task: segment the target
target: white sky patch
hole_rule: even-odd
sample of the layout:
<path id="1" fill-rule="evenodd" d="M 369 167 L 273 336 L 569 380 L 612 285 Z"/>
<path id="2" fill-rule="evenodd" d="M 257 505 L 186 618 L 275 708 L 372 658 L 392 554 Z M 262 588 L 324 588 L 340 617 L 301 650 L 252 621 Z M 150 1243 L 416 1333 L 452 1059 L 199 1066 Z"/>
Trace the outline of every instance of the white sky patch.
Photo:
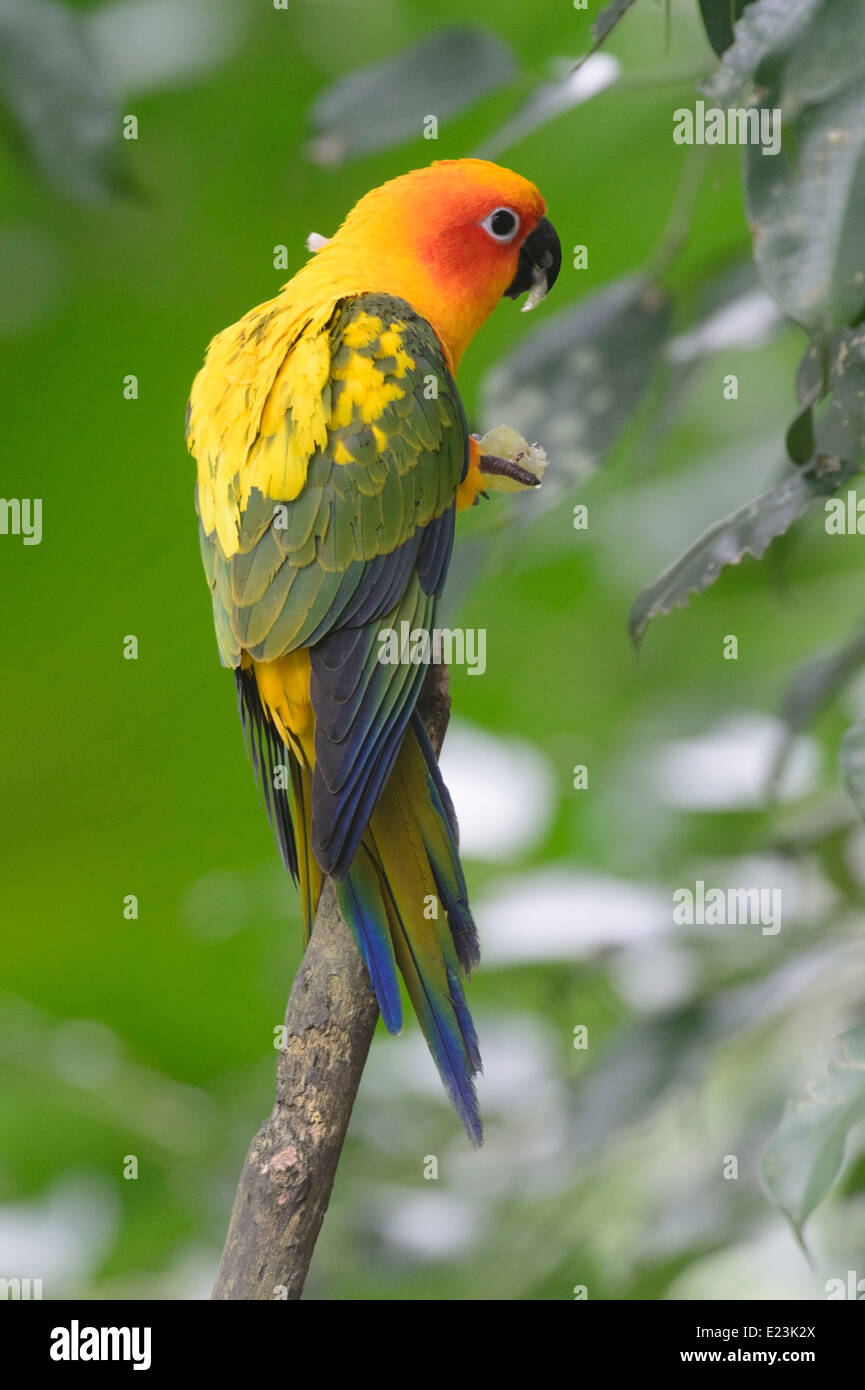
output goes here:
<path id="1" fill-rule="evenodd" d="M 0 1247 L 3 1263 L 2 1276 L 8 1278 L 42 1278 L 42 1299 L 57 1298 L 85 1290 L 114 1237 L 119 1217 L 119 1205 L 113 1184 L 103 1177 L 93 1174 L 68 1177 L 35 1201 L 0 1206 Z"/>
<path id="2" fill-rule="evenodd" d="M 485 1109 L 522 1113 L 536 1109 L 538 1090 L 549 1084 L 555 1073 L 557 1058 L 551 1031 L 531 1015 L 511 1014 L 505 1016 L 481 1016 L 477 1026 L 483 1031 L 483 1104 Z"/>
<path id="3" fill-rule="evenodd" d="M 788 1228 L 781 1218 L 771 1221 L 750 1241 L 737 1244 L 693 1261 L 673 1282 L 667 1290 L 666 1298 L 673 1301 L 734 1300 L 809 1300 L 822 1295 L 821 1285 L 803 1257 L 798 1257 Z M 706 1338 L 705 1345 L 727 1349 L 731 1344 Z M 758 1322 L 757 1317 L 742 1319 L 746 1323 Z M 711 1326 L 709 1317 L 702 1321 Z"/>
<path id="4" fill-rule="evenodd" d="M 621 74 L 621 63 L 611 54 L 599 52 L 587 58 L 576 71 L 571 71 L 562 85 L 569 97 L 569 105 L 579 104 L 595 96 L 613 84 Z"/>
<path id="5" fill-rule="evenodd" d="M 556 794 L 555 779 L 545 757 L 534 745 L 521 741 L 500 739 L 461 721 L 452 721 L 445 739 L 440 762 L 444 779 L 452 796 L 460 829 L 460 851 L 462 856 L 501 862 L 509 861 L 514 855 L 532 849 L 545 835 L 553 814 Z"/>
<path id="6" fill-rule="evenodd" d="M 190 1244 L 179 1249 L 169 1264 L 157 1271 L 131 1268 L 127 1271 L 99 1280 L 97 1291 L 99 1297 L 121 1302 L 143 1300 L 209 1301 L 217 1275 L 220 1258 L 220 1249 L 208 1249 L 201 1245 Z"/>
<path id="7" fill-rule="evenodd" d="M 682 1004 L 692 995 L 696 982 L 695 965 L 688 952 L 667 941 L 655 941 L 648 943 L 638 943 L 611 963 L 611 973 L 620 996 L 635 1008 L 646 1010 L 667 1009 Z"/>
<path id="8" fill-rule="evenodd" d="M 549 1032 L 532 1014 L 511 1014 L 505 1017 L 485 1017 L 474 1012 L 477 1031 L 483 1034 L 484 1075 L 479 1082 L 483 1109 L 522 1110 L 530 1107 L 540 1085 L 553 1075 L 555 1051 Z M 383 1036 L 376 1039 L 365 1074 L 365 1085 L 379 1099 L 401 1090 L 444 1096 L 439 1076 L 422 1035 L 409 1018 L 406 1034 L 396 1043 Z M 471 1008 L 471 989 L 469 985 L 468 1001 Z"/>
<path id="9" fill-rule="evenodd" d="M 819 920 L 836 902 L 836 892 L 829 881 L 820 873 L 815 862 L 806 858 L 795 860 L 783 855 L 756 855 L 713 859 L 690 865 L 694 878 L 703 880 L 707 888 L 718 887 L 724 890 L 746 888 L 780 892 L 783 905 L 782 921 Z M 727 926 L 700 926 L 694 929 L 700 931 L 728 931 Z M 679 887 L 694 888 L 694 880 L 683 879 Z"/>
<path id="10" fill-rule="evenodd" d="M 769 342 L 783 323 L 783 318 L 774 302 L 762 289 L 756 288 L 737 297 L 712 313 L 692 329 L 672 339 L 666 347 L 666 356 L 672 363 L 680 364 L 730 348 L 758 349 Z"/>
<path id="11" fill-rule="evenodd" d="M 630 882 L 553 866 L 509 879 L 478 905 L 475 914 L 482 940 L 484 965 L 507 964 L 519 961 L 580 959 L 608 946 L 622 945 L 652 937 L 672 926 L 671 895 L 655 885 Z"/>
<path id="12" fill-rule="evenodd" d="M 480 1225 L 478 1205 L 447 1192 L 433 1190 L 402 1195 L 391 1187 L 388 1191 L 387 1205 L 383 1205 L 380 1212 L 380 1230 L 392 1245 L 427 1259 L 447 1259 L 472 1248 L 477 1240 Z"/>
<path id="13" fill-rule="evenodd" d="M 485 1213 L 503 1194 L 514 1193 L 521 1201 L 534 1191 L 549 1196 L 554 1185 L 571 1186 L 574 1160 L 567 1139 L 567 1098 L 561 1077 L 563 1049 L 571 1048 L 571 1033 L 563 1040 L 549 1023 L 529 1013 L 490 1014 L 473 1009 L 485 1068 L 477 1083 L 486 1142 L 480 1151 L 471 1150 L 451 1114 L 445 1120 L 447 1137 L 430 1144 L 441 1164 L 439 1185 L 470 1199 L 474 1211 Z M 407 1096 L 414 1094 L 437 1099 L 443 1117 L 450 1107 L 422 1036 L 412 1023 L 402 1038 L 393 1041 L 380 1034 L 374 1041 L 351 1124 L 364 1141 L 385 1154 L 410 1153 L 415 1163 L 417 1144 L 405 1122 Z"/>
<path id="14" fill-rule="evenodd" d="M 769 773 L 786 731 L 781 720 L 762 714 L 751 713 L 723 721 L 696 738 L 670 740 L 651 752 L 643 764 L 642 778 L 651 788 L 654 798 L 671 806 L 689 810 L 730 810 L 759 808 L 765 805 Z M 811 738 L 801 737 L 796 739 L 777 790 L 780 800 L 794 800 L 810 792 L 816 784 L 818 765 L 817 750 Z"/>

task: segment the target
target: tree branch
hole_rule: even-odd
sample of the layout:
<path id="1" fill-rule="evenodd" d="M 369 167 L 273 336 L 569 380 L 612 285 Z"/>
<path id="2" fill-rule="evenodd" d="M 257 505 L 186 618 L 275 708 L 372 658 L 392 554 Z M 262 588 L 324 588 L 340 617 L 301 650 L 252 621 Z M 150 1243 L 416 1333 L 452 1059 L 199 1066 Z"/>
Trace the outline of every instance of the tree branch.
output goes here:
<path id="1" fill-rule="evenodd" d="M 299 1299 L 329 1200 L 339 1158 L 379 1012 L 366 969 L 350 930 L 339 913 L 333 885 L 327 881 L 308 946 L 292 986 L 285 1017 L 286 1039 L 278 1060 L 275 1106 L 252 1140 L 239 1181 L 230 1224 L 212 1297 L 217 1300 Z M 437 754 L 440 750 L 451 710 L 447 667 L 434 665 L 429 668 L 417 706 Z"/>

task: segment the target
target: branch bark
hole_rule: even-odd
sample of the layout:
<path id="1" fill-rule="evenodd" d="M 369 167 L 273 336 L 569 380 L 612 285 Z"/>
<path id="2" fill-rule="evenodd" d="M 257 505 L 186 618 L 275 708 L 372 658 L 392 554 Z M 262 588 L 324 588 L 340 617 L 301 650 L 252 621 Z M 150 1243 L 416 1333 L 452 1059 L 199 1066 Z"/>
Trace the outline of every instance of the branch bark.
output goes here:
<path id="1" fill-rule="evenodd" d="M 278 1059 L 275 1106 L 252 1140 L 239 1180 L 231 1220 L 212 1297 L 217 1300 L 299 1299 L 330 1197 L 338 1162 L 379 1012 L 365 966 L 350 930 L 339 913 L 332 883 L 326 882 L 310 940 L 292 987 L 285 1016 L 286 1040 Z M 448 673 L 445 666 L 430 666 L 417 705 L 437 755 L 440 750 L 450 713 Z"/>

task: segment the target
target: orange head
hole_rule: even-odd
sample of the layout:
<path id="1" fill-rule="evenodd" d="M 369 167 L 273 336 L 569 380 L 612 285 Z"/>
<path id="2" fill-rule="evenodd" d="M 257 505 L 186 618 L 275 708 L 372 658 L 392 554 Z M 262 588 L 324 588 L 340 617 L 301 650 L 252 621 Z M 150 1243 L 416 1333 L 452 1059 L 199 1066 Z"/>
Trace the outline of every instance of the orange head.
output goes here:
<path id="1" fill-rule="evenodd" d="M 561 263 L 561 251 L 555 231 L 544 216 L 545 202 L 534 185 L 510 170 L 479 159 L 441 161 L 398 177 L 368 193 L 355 205 L 333 238 L 326 242 L 315 257 L 315 279 L 325 276 L 342 292 L 384 292 L 405 299 L 435 329 L 453 369 L 469 341 L 504 294 L 515 298 L 527 290 L 531 308 L 554 282 Z"/>

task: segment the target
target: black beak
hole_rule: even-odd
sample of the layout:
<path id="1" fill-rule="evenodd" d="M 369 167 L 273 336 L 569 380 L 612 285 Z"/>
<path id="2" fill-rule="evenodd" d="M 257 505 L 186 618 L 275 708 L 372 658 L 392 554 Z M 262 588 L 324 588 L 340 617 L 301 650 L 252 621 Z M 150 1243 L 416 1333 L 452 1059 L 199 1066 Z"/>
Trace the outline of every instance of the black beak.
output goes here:
<path id="1" fill-rule="evenodd" d="M 505 292 L 505 296 L 514 299 L 528 291 L 530 296 L 523 309 L 531 309 L 544 298 L 556 281 L 562 263 L 562 253 L 559 238 L 552 224 L 544 216 L 520 247 L 517 273 Z"/>

